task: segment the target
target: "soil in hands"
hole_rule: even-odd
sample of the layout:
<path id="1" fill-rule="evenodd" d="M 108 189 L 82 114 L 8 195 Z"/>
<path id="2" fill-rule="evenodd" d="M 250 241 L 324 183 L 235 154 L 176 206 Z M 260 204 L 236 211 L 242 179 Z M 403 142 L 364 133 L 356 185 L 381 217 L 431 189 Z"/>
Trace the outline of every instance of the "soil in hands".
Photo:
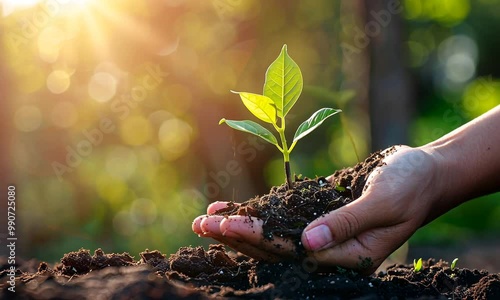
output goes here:
<path id="1" fill-rule="evenodd" d="M 291 240 L 296 245 L 297 257 L 301 257 L 304 249 L 301 244 L 301 235 L 304 229 L 309 223 L 322 215 L 339 208 L 355 200 L 361 196 L 367 179 L 373 170 L 383 164 L 384 155 L 379 152 L 374 152 L 365 161 L 350 168 L 343 169 L 335 172 L 328 181 L 323 176 L 315 179 L 305 179 L 296 178 L 293 187 L 289 190 L 286 184 L 272 188 L 269 194 L 256 197 L 239 205 L 229 204 L 227 208 L 219 210 L 215 214 L 227 216 L 232 215 L 241 215 L 248 216 L 251 223 L 254 217 L 264 221 L 263 228 L 264 238 L 270 240 L 278 237 Z M 393 153 L 393 149 L 386 153 Z"/>
<path id="2" fill-rule="evenodd" d="M 9 299 L 14 296 L 21 299 L 228 299 L 428 299 L 500 299 L 500 276 L 483 271 L 456 268 L 452 271 L 446 262 L 428 259 L 420 272 L 415 272 L 412 265 L 393 265 L 384 272 L 370 276 L 361 276 L 355 272 L 339 268 L 334 272 L 309 273 L 307 265 L 295 261 L 272 263 L 258 261 L 241 254 L 227 251 L 223 245 L 211 245 L 208 250 L 198 247 L 183 247 L 168 257 L 157 250 L 141 252 L 138 260 L 128 254 L 106 254 L 99 248 L 92 255 L 85 249 L 65 254 L 59 264 L 52 266 L 44 262 L 17 260 L 15 279 L 15 296 L 9 291 L 11 276 L 6 257 L 0 257 L 0 299 Z M 377 167 L 382 165 L 383 155 L 377 152 L 356 166 L 337 171 L 328 183 L 324 178 L 296 180 L 293 190 L 288 190 L 283 186 L 273 188 L 269 194 L 250 200 L 238 207 L 234 206 L 218 212 L 225 215 L 238 214 L 265 220 L 264 235 L 268 239 L 278 236 L 292 240 L 301 249 L 300 236 L 304 227 L 319 216 L 357 199 L 362 193 L 367 177 Z"/>

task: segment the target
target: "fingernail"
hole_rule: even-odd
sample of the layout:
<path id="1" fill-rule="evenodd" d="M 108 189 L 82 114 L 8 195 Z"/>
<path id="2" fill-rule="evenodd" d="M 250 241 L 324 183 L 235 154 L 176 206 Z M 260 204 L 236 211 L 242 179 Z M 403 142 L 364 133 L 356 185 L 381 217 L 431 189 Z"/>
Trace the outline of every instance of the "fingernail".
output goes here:
<path id="1" fill-rule="evenodd" d="M 328 247 L 333 244 L 332 234 L 328 226 L 324 225 L 319 225 L 305 232 L 305 236 L 311 250 L 319 250 Z"/>

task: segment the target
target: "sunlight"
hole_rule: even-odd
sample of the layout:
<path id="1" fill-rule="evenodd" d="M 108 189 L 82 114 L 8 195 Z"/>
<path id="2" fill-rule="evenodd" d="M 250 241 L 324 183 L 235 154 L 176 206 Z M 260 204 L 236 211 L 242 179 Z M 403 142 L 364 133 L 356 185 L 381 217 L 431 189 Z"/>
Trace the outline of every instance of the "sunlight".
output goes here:
<path id="1" fill-rule="evenodd" d="M 59 1 L 55 0 L 51 1 L 45 0 L 0 0 L 0 6 L 2 6 L 2 14 L 4 17 L 9 15 L 16 11 L 16 10 L 29 8 L 39 4 L 46 5 L 76 5 L 83 6 L 94 0 L 71 0 Z"/>

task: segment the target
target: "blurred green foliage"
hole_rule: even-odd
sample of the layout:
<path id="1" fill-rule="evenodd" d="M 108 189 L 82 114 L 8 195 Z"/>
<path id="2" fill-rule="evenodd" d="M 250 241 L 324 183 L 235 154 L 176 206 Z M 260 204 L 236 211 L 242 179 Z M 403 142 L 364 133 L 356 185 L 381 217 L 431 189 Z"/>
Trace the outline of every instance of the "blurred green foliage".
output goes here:
<path id="1" fill-rule="evenodd" d="M 405 15 L 407 22 L 407 33 L 408 65 L 414 76 L 417 87 L 418 97 L 416 118 L 412 123 L 411 139 L 413 145 L 418 146 L 436 139 L 500 104 L 500 85 L 498 63 L 495 57 L 500 45 L 497 39 L 490 39 L 487 32 L 489 28 L 496 28 L 500 25 L 499 0 L 463 1 L 405 0 Z M 495 234 L 499 228 L 500 204 L 500 194 L 496 193 L 465 204 L 444 215 L 418 231 L 411 239 L 411 243 L 422 243 L 433 244 L 459 242 L 470 238 Z"/>

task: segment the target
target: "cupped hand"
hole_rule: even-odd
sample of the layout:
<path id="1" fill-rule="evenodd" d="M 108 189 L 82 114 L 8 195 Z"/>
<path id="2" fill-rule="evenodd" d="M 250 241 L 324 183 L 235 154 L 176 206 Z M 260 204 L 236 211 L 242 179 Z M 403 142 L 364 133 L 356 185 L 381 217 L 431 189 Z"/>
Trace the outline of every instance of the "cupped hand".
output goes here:
<path id="1" fill-rule="evenodd" d="M 434 156 L 422 148 L 414 148 L 399 146 L 395 152 L 386 155 L 383 166 L 376 168 L 369 176 L 362 196 L 349 204 L 322 216 L 310 223 L 305 229 L 302 235 L 302 243 L 307 251 L 309 257 L 314 259 L 318 265 L 323 267 L 338 266 L 358 270 L 366 274 L 372 273 L 389 255 L 406 241 L 420 226 L 429 221 L 433 205 L 439 198 L 439 194 L 435 189 L 437 178 Z M 291 242 L 276 237 L 272 240 L 263 239 L 262 230 L 262 220 L 245 216 L 225 216 L 212 215 L 216 211 L 227 206 L 227 202 L 217 202 L 209 206 L 206 215 L 196 218 L 193 223 L 193 231 L 204 237 L 211 237 L 243 253 L 255 258 L 270 261 L 286 259 L 295 255 L 294 246 Z"/>
<path id="2" fill-rule="evenodd" d="M 207 215 L 198 216 L 193 222 L 192 228 L 195 233 L 202 237 L 210 237 L 240 252 L 257 259 L 272 262 L 274 262 L 293 257 L 295 253 L 293 244 L 288 240 L 276 237 L 271 240 L 263 239 L 263 220 L 253 217 L 236 215 L 228 216 L 214 215 L 215 212 L 228 206 L 230 202 L 214 202 L 207 207 Z M 240 205 L 235 202 L 230 205 Z"/>

